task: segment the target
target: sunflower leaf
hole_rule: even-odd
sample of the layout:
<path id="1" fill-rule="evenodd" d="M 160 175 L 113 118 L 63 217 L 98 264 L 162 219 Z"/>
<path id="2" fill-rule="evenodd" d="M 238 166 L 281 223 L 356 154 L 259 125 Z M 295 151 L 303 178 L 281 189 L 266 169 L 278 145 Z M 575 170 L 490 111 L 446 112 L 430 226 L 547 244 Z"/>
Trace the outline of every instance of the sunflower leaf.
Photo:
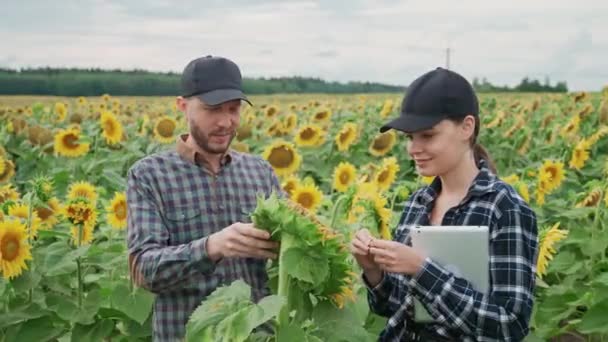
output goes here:
<path id="1" fill-rule="evenodd" d="M 312 256 L 303 249 L 299 248 L 291 248 L 284 253 L 281 260 L 287 269 L 289 274 L 296 279 L 313 284 L 320 284 L 324 282 L 328 275 L 329 271 L 329 267 L 328 260 L 317 256 Z"/>

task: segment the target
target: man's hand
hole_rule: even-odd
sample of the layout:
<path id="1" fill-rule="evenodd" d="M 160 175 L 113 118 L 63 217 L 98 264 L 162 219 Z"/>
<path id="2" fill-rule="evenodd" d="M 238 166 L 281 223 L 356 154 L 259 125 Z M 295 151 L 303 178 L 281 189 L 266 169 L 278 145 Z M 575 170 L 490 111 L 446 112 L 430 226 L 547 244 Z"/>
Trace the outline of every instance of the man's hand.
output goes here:
<path id="1" fill-rule="evenodd" d="M 222 258 L 243 257 L 247 257 L 265 259 L 269 258 L 273 259 L 277 257 L 276 250 L 280 244 L 269 240 L 270 234 L 266 231 L 255 228 L 252 224 L 237 222 L 209 236 L 206 244 L 207 252 L 211 260 L 216 261 Z"/>

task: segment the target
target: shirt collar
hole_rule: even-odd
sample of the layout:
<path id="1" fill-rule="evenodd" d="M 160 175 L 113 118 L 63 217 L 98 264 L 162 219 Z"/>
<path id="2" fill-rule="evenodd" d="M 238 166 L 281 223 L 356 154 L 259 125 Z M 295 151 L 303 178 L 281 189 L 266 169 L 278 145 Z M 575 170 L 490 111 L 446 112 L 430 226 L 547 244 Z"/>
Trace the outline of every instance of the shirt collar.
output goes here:
<path id="1" fill-rule="evenodd" d="M 477 164 L 480 171 L 474 179 L 468 190 L 467 194 L 462 201 L 468 200 L 469 198 L 478 197 L 495 191 L 495 186 L 497 179 L 496 175 L 493 174 L 489 168 L 486 160 L 482 159 Z M 441 181 L 439 177 L 435 177 L 430 185 L 422 189 L 420 196 L 418 197 L 418 201 L 422 204 L 428 204 L 435 200 L 441 189 Z"/>
<path id="2" fill-rule="evenodd" d="M 188 132 L 184 134 L 178 135 L 176 143 L 176 148 L 179 155 L 184 159 L 190 163 L 198 166 L 202 166 L 207 167 L 209 164 L 202 154 L 197 151 L 186 143 L 186 141 L 189 136 Z M 238 153 L 232 149 L 228 149 L 225 154 L 221 157 L 220 161 L 220 165 L 223 167 L 228 165 L 233 162 L 236 157 Z"/>

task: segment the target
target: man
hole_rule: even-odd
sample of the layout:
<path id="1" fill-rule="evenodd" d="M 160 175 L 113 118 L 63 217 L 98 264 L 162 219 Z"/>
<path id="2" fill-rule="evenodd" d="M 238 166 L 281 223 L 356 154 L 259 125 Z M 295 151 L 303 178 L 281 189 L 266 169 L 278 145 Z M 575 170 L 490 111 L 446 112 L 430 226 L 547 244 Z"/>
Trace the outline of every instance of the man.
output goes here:
<path id="1" fill-rule="evenodd" d="M 128 238 L 129 262 L 133 281 L 157 295 L 154 306 L 153 337 L 154 341 L 173 341 L 182 339 L 185 334 L 185 325 L 194 309 L 219 286 L 226 285 L 237 279 L 242 279 L 251 285 L 253 296 L 256 301 L 267 294 L 265 260 L 276 257 L 277 245 L 270 240 L 267 232 L 257 229 L 250 223 L 249 215 L 255 208 L 257 194 L 269 195 L 273 191 L 281 192 L 280 185 L 270 165 L 260 157 L 236 152 L 229 147 L 239 125 L 241 101 L 250 102 L 243 93 L 241 73 L 237 65 L 226 58 L 207 56 L 190 61 L 182 73 L 182 95 L 176 98 L 177 108 L 185 114 L 190 133 L 178 137 L 175 150 L 157 153 L 136 162 L 128 172 Z"/>

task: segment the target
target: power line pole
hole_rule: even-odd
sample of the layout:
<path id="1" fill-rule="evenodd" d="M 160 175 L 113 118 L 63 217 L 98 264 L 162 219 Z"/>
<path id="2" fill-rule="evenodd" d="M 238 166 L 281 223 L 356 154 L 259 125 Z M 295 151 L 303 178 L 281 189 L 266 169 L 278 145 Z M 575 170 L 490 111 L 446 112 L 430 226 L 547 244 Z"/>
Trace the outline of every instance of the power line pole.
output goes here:
<path id="1" fill-rule="evenodd" d="M 446 69 L 450 70 L 450 54 L 451 50 L 448 46 L 448 48 L 446 48 Z"/>

